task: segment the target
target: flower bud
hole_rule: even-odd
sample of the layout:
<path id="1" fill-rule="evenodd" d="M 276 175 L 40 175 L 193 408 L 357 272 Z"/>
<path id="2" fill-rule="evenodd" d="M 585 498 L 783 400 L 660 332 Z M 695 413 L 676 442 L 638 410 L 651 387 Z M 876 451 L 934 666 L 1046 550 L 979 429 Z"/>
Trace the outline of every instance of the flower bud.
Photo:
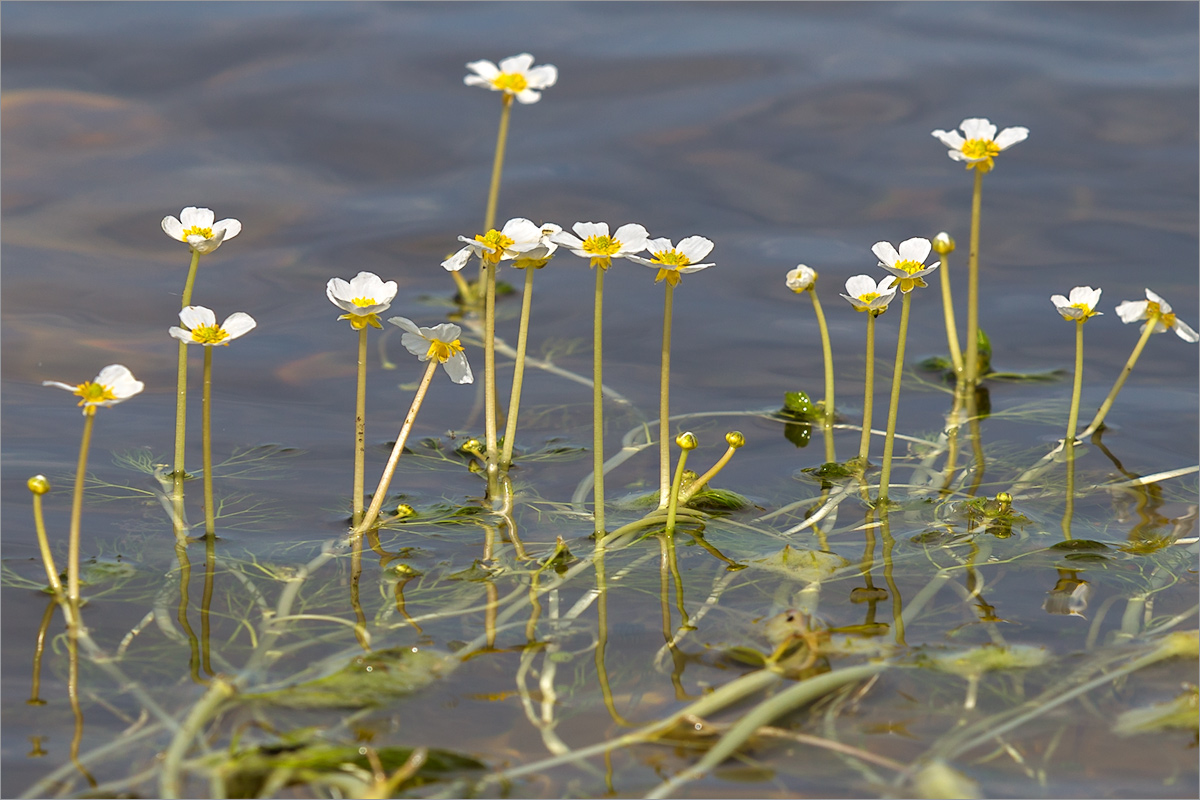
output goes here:
<path id="1" fill-rule="evenodd" d="M 415 509 L 409 504 L 402 503 L 398 505 L 393 518 L 401 519 L 406 518 L 415 514 Z"/>
<path id="2" fill-rule="evenodd" d="M 690 432 L 685 432 L 676 437 L 676 444 L 685 451 L 689 451 L 696 448 L 698 446 L 698 442 L 694 434 Z"/>
<path id="3" fill-rule="evenodd" d="M 42 495 L 50 491 L 51 487 L 46 477 L 40 474 L 30 478 L 27 482 L 28 489 L 35 495 Z"/>
<path id="4" fill-rule="evenodd" d="M 940 232 L 933 238 L 931 242 L 933 250 L 940 255 L 945 255 L 954 251 L 955 247 L 955 242 L 949 234 L 945 232 Z"/>
<path id="5" fill-rule="evenodd" d="M 463 443 L 461 447 L 461 451 L 476 455 L 482 455 L 484 448 L 483 444 L 478 439 L 472 438 Z"/>
<path id="6" fill-rule="evenodd" d="M 744 435 L 739 431 L 732 431 L 726 434 L 725 440 L 730 447 L 736 449 L 741 448 L 745 443 Z"/>
<path id="7" fill-rule="evenodd" d="M 797 267 L 787 273 L 786 278 L 786 283 L 787 287 L 796 293 L 801 293 L 814 287 L 819 273 L 806 265 L 800 263 Z"/>

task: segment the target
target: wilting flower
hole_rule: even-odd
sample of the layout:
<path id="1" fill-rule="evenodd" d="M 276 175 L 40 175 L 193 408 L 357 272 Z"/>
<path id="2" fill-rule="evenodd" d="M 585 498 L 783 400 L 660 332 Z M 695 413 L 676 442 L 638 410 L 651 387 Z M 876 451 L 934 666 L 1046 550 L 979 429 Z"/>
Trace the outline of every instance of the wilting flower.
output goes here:
<path id="1" fill-rule="evenodd" d="M 338 307 L 348 313 L 337 318 L 349 320 L 354 330 L 362 330 L 368 325 L 378 328 L 382 328 L 377 315 L 388 309 L 398 290 L 396 281 L 383 281 L 373 273 L 362 271 L 348 282 L 339 278 L 332 278 L 327 284 L 327 298 Z"/>
<path id="2" fill-rule="evenodd" d="M 144 388 L 144 383 L 135 379 L 127 367 L 117 364 L 104 367 L 94 381 L 71 385 L 55 381 L 44 381 L 43 386 L 54 386 L 71 392 L 81 398 L 78 405 L 84 407 L 84 414 L 94 413 L 93 407 L 115 405 L 141 392 Z"/>
<path id="3" fill-rule="evenodd" d="M 558 244 L 565 246 L 578 256 L 590 259 L 590 266 L 608 269 L 611 265 L 611 259 L 624 257 L 644 250 L 649 242 L 649 234 L 642 225 L 630 223 L 622 226 L 610 237 L 608 223 L 578 222 L 573 225 L 576 236 L 566 232 L 561 232 L 552 236 L 552 240 Z"/>
<path id="4" fill-rule="evenodd" d="M 199 344 L 207 346 L 221 345 L 226 346 L 234 339 L 238 338 L 256 327 L 256 321 L 249 315 L 243 312 L 234 312 L 221 325 L 217 325 L 214 312 L 206 307 L 198 306 L 187 306 L 180 311 L 179 316 L 184 328 L 172 326 L 169 330 L 170 335 L 188 344 Z"/>
<path id="5" fill-rule="evenodd" d="M 514 259 L 519 255 L 537 247 L 542 243 L 542 229 L 526 218 L 514 218 L 507 221 L 501 231 L 491 230 L 484 234 L 478 234 L 472 239 L 462 236 L 457 238 L 468 245 L 440 264 L 448 271 L 460 271 L 473 255 L 482 258 L 487 265 L 495 267 L 501 260 Z"/>
<path id="6" fill-rule="evenodd" d="M 841 295 L 851 303 L 857 311 L 864 312 L 870 311 L 876 317 L 885 312 L 890 302 L 894 299 L 896 291 L 894 283 L 895 279 L 889 275 L 880 280 L 877 284 L 869 275 L 856 275 L 848 279 L 846 283 L 847 294 Z"/>
<path id="7" fill-rule="evenodd" d="M 786 284 L 787 288 L 798 294 L 813 288 L 818 277 L 818 273 L 806 265 L 800 264 L 786 274 Z"/>
<path id="8" fill-rule="evenodd" d="M 889 242 L 878 242 L 872 248 L 873 253 L 880 259 L 879 265 L 897 278 L 896 286 L 903 293 L 911 292 L 914 288 L 927 286 L 922 277 L 939 267 L 937 263 L 928 266 L 923 263 L 930 253 L 932 242 L 923 238 L 911 238 L 900 243 L 898 252 Z"/>
<path id="9" fill-rule="evenodd" d="M 183 209 L 179 219 L 169 216 L 163 218 L 161 225 L 165 233 L 173 239 L 187 243 L 193 251 L 202 254 L 212 253 L 226 240 L 231 239 L 240 233 L 242 226 L 239 220 L 228 218 L 214 223 L 215 215 L 211 210 L 206 208 L 188 207 Z"/>
<path id="10" fill-rule="evenodd" d="M 1072 289 L 1069 296 L 1053 295 L 1051 300 L 1062 317 L 1069 321 L 1085 321 L 1093 316 L 1103 313 L 1094 310 L 1099 301 L 1102 290 L 1084 286 L 1079 286 Z"/>
<path id="11" fill-rule="evenodd" d="M 530 268 L 539 269 L 543 267 L 550 261 L 558 247 L 557 243 L 552 241 L 553 236 L 561 232 L 561 227 L 553 223 L 546 223 L 541 226 L 541 232 L 539 243 L 532 248 L 516 256 L 513 260 L 512 266 L 519 269 Z"/>
<path id="12" fill-rule="evenodd" d="M 386 320 L 405 331 L 401 340 L 404 347 L 423 362 L 433 358 L 442 364 L 452 381 L 459 384 L 473 383 L 473 376 L 460 341 L 461 327 L 450 323 L 443 323 L 431 328 L 419 327 L 407 318 L 396 316 Z"/>
<path id="13" fill-rule="evenodd" d="M 696 272 L 715 265 L 711 263 L 694 263 L 706 257 L 715 245 L 712 241 L 702 236 L 691 236 L 680 241 L 678 248 L 673 247 L 671 241 L 665 238 L 653 239 L 648 242 L 645 249 L 652 255 L 649 259 L 629 254 L 628 259 L 652 268 L 657 268 L 656 283 L 665 279 L 672 286 L 678 285 L 682 274 Z"/>
<path id="14" fill-rule="evenodd" d="M 1192 343 L 1200 341 L 1200 335 L 1186 324 L 1176 318 L 1169 303 L 1148 288 L 1144 290 L 1148 300 L 1136 301 L 1124 301 L 1116 307 L 1116 311 L 1124 323 L 1129 323 L 1149 319 L 1151 315 L 1157 313 L 1158 317 L 1155 326 L 1155 333 L 1164 332 L 1169 329 L 1174 330 L 1179 337 L 1185 341 Z"/>
<path id="15" fill-rule="evenodd" d="M 959 126 L 964 136 L 955 131 L 936 130 L 931 133 L 950 148 L 949 155 L 953 160 L 967 162 L 967 169 L 975 168 L 985 173 L 990 171 L 994 166 L 994 157 L 1002 151 L 1027 138 L 1029 131 L 1024 127 L 1006 128 L 997 135 L 997 127 L 985 118 L 967 118 Z"/>
<path id="16" fill-rule="evenodd" d="M 489 60 L 482 60 L 468 63 L 467 67 L 475 73 L 464 77 L 464 84 L 485 87 L 495 91 L 502 91 L 515 96 L 518 102 L 528 104 L 537 102 L 541 98 L 540 90 L 554 85 L 557 79 L 557 68 L 552 65 L 533 66 L 534 57 L 527 52 L 501 60 L 499 67 Z"/>

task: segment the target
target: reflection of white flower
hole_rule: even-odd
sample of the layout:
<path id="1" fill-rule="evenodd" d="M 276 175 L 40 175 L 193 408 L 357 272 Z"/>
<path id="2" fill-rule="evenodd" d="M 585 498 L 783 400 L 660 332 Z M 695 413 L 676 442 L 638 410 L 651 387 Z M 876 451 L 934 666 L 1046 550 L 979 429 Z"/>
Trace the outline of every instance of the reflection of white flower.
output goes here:
<path id="1" fill-rule="evenodd" d="M 846 283 L 847 294 L 840 295 L 851 303 L 857 311 L 868 312 L 877 317 L 886 311 L 889 303 L 894 299 L 896 291 L 894 284 L 895 279 L 889 275 L 880 280 L 877 284 L 869 275 L 856 275 L 848 279 Z"/>
<path id="2" fill-rule="evenodd" d="M 188 243 L 193 251 L 202 254 L 206 254 L 216 250 L 225 240 L 232 239 L 240 233 L 242 226 L 239 220 L 228 218 L 214 223 L 215 215 L 210 209 L 193 207 L 183 208 L 179 220 L 172 216 L 164 217 L 161 224 L 162 228 L 167 235 L 176 240 Z"/>
<path id="3" fill-rule="evenodd" d="M 381 328 L 377 315 L 388 309 L 398 290 L 398 284 L 394 281 L 385 282 L 373 273 L 362 271 L 348 282 L 339 278 L 333 278 L 328 281 L 326 294 L 329 300 L 346 313 L 337 319 L 348 319 L 355 330 L 362 330 L 368 325 Z"/>
<path id="4" fill-rule="evenodd" d="M 431 328 L 419 327 L 407 318 L 397 316 L 388 319 L 389 323 L 395 325 L 405 331 L 401 340 L 404 347 L 423 362 L 433 358 L 442 364 L 452 381 L 459 384 L 473 383 L 473 376 L 460 341 L 461 327 L 450 323 L 443 323 Z"/>
<path id="5" fill-rule="evenodd" d="M 234 339 L 238 338 L 256 327 L 256 321 L 249 315 L 243 312 L 234 312 L 221 325 L 217 325 L 214 312 L 206 307 L 198 306 L 188 306 L 180 311 L 179 316 L 184 328 L 172 326 L 169 330 L 170 335 L 188 344 L 196 343 L 207 346 L 220 345 L 226 346 Z"/>
<path id="6" fill-rule="evenodd" d="M 1094 289 L 1087 286 L 1079 286 L 1072 289 L 1069 296 L 1053 295 L 1051 300 L 1062 317 L 1069 321 L 1078 321 L 1083 322 L 1094 316 L 1103 313 L 1094 310 L 1100 299 L 1102 290 L 1098 288 Z"/>
<path id="7" fill-rule="evenodd" d="M 789 271 L 786 276 L 786 287 L 796 293 L 801 293 L 813 288 L 818 277 L 818 273 L 807 265 L 799 264 L 794 269 Z"/>
<path id="8" fill-rule="evenodd" d="M 1125 324 L 1141 320 L 1148 320 L 1152 314 L 1158 314 L 1154 332 L 1159 333 L 1171 329 L 1183 340 L 1192 343 L 1200 342 L 1200 334 L 1178 319 L 1167 302 L 1148 288 L 1144 290 L 1148 300 L 1138 301 L 1124 301 L 1116 307 L 1116 311 Z"/>
<path id="9" fill-rule="evenodd" d="M 970 118 L 964 120 L 959 127 L 965 136 L 955 131 L 936 130 L 931 133 L 950 148 L 949 155 L 953 160 L 967 162 L 967 169 L 974 168 L 986 173 L 994 167 L 994 157 L 1007 148 L 1026 139 L 1029 132 L 1025 127 L 1006 128 L 997 135 L 997 127 L 985 118 Z"/>
<path id="10" fill-rule="evenodd" d="M 561 227 L 553 223 L 546 223 L 541 226 L 541 233 L 538 244 L 513 259 L 513 267 L 522 269 L 527 268 L 539 269 L 545 266 L 552 258 L 558 246 L 551 238 L 562 231 Z"/>
<path id="11" fill-rule="evenodd" d="M 561 232 L 552 236 L 552 240 L 558 244 L 565 246 L 578 256 L 590 259 L 590 266 L 608 269 L 611 265 L 611 259 L 625 257 L 632 253 L 640 252 L 646 248 L 649 238 L 648 233 L 642 225 L 630 223 L 620 227 L 610 237 L 608 223 L 578 222 L 573 225 L 576 236 L 566 232 Z"/>
<path id="12" fill-rule="evenodd" d="M 141 392 L 144 388 L 144 383 L 135 379 L 127 367 L 117 364 L 104 367 L 93 382 L 86 382 L 75 386 L 55 381 L 44 381 L 43 386 L 54 386 L 71 392 L 81 398 L 79 405 L 84 407 L 84 414 L 94 413 L 94 406 L 110 406 L 123 401 Z"/>
<path id="13" fill-rule="evenodd" d="M 489 266 L 496 266 L 501 260 L 512 259 L 539 246 L 542 241 L 542 230 L 528 219 L 522 218 L 514 218 L 507 221 L 501 230 L 490 230 L 484 234 L 478 234 L 472 239 L 462 236 L 457 238 L 468 245 L 440 264 L 448 271 L 460 271 L 472 255 L 479 257 Z"/>
<path id="14" fill-rule="evenodd" d="M 873 253 L 879 258 L 881 266 L 897 278 L 896 286 L 903 293 L 911 292 L 914 288 L 927 286 L 922 277 L 939 267 L 937 263 L 927 266 L 923 263 L 930 253 L 931 244 L 929 240 L 917 237 L 901 242 L 898 250 L 887 242 L 878 242 L 872 248 Z"/>
<path id="15" fill-rule="evenodd" d="M 492 61 L 484 60 L 468 63 L 467 67 L 475 73 L 464 77 L 464 84 L 485 87 L 495 91 L 502 91 L 515 96 L 518 102 L 525 104 L 536 103 L 540 98 L 540 90 L 554 85 L 557 79 L 557 68 L 552 65 L 533 66 L 534 57 L 527 53 L 503 59 L 498 67 Z"/>
<path id="16" fill-rule="evenodd" d="M 713 241 L 701 236 L 690 236 L 680 241 L 676 249 L 668 238 L 651 239 L 646 246 L 646 250 L 652 255 L 649 259 L 633 255 L 627 256 L 631 260 L 658 270 L 655 283 L 666 279 L 671 286 L 679 285 L 680 275 L 699 271 L 715 265 L 711 263 L 695 263 L 707 256 L 714 246 Z"/>

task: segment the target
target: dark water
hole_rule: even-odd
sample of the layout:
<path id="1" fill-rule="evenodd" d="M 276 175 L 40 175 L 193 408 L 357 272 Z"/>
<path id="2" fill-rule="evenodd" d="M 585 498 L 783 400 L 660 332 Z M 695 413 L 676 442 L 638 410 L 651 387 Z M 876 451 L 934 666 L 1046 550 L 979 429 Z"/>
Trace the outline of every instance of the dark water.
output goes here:
<path id="1" fill-rule="evenodd" d="M 339 532 L 350 481 L 355 340 L 322 294 L 327 279 L 368 270 L 401 284 L 392 312 L 429 326 L 445 319 L 453 286 L 437 263 L 483 221 L 499 97 L 461 84 L 465 62 L 529 51 L 560 69 L 559 83 L 513 114 L 498 219 L 640 221 L 657 237 L 708 236 L 716 268 L 685 277 L 675 296 L 672 412 L 702 414 L 777 409 L 786 390 L 821 392 L 821 351 L 809 301 L 784 289 L 784 273 L 800 261 L 817 268 L 838 370 L 838 406 L 853 422 L 861 408 L 863 320 L 836 296 L 849 275 L 875 272 L 870 244 L 949 231 L 961 245 L 953 263 L 957 296 L 964 298 L 971 179 L 929 132 L 977 115 L 1032 131 L 984 180 L 981 320 L 1003 371 L 1071 370 L 1074 334 L 1048 300 L 1080 284 L 1103 287 L 1102 316 L 1087 325 L 1083 421 L 1104 397 L 1137 338 L 1112 309 L 1150 286 L 1197 326 L 1197 6 L 1188 3 L 144 4 L 3 3 L 3 297 L 3 596 L 4 794 L 18 794 L 65 760 L 71 729 L 61 648 L 46 659 L 43 708 L 26 707 L 35 639 L 45 599 L 15 579 L 41 580 L 24 480 L 41 471 L 56 485 L 46 501 L 52 538 L 64 540 L 79 417 L 68 398 L 40 381 L 83 382 L 108 363 L 123 362 L 148 386 L 144 394 L 99 416 L 90 464 L 98 480 L 153 489 L 152 480 L 119 467 L 109 454 L 141 447 L 166 461 L 172 442 L 176 312 L 188 255 L 159 230 L 159 219 L 194 204 L 243 221 L 243 234 L 203 260 L 194 302 L 254 315 L 260 327 L 215 357 L 214 451 L 271 443 L 301 451 L 267 481 L 231 480 L 220 491 L 250 493 L 249 510 L 220 531 L 229 558 L 298 565 Z M 1105 442 L 1125 470 L 1142 475 L 1195 465 L 1197 457 L 1197 349 L 1169 334 L 1153 337 L 1110 416 Z M 514 700 L 479 700 L 511 689 L 516 655 L 481 659 L 397 712 L 386 735 L 397 742 L 455 747 L 495 765 L 540 759 L 545 749 Z M 1064 761 L 1042 789 L 1017 768 L 975 767 L 989 794 L 1189 796 L 1197 780 L 1186 734 L 1131 740 L 1137 748 L 1071 728 Z M 156 587 L 177 569 L 169 527 L 151 496 L 85 505 L 85 556 L 136 563 L 139 576 L 91 604 L 88 620 L 98 641 L 113 646 L 152 607 Z M 608 444 L 657 414 L 661 290 L 645 268 L 619 262 L 606 278 L 606 381 L 633 403 L 610 410 Z M 816 493 L 796 473 L 824 461 L 820 438 L 797 450 L 774 421 L 697 417 L 701 464 L 715 461 L 724 431 L 740 427 L 749 441 L 720 479 L 768 512 Z M 995 493 L 1063 434 L 1070 383 L 995 383 L 983 435 L 998 465 L 982 492 Z M 609 645 L 625 714 L 646 721 L 674 709 L 671 683 L 646 665 L 659 646 L 657 556 L 610 601 L 632 628 Z M 531 351 L 590 375 L 591 272 L 566 252 L 536 276 Z M 988 576 L 1014 641 L 1054 646 L 1059 656 L 1084 649 L 1089 622 L 1041 611 L 1054 569 L 1001 566 Z M 543 558 L 558 535 L 586 554 L 589 522 L 538 517 L 568 500 L 591 466 L 584 454 L 570 461 L 527 463 L 518 479 L 526 544 Z M 536 370 L 527 376 L 520 441 L 590 446 L 590 393 L 585 387 Z M 368 400 L 369 484 L 374 482 L 420 369 L 390 337 L 391 372 L 372 359 Z M 780 611 L 797 587 L 752 581 L 711 616 L 707 644 L 739 643 L 749 621 Z M 481 434 L 475 391 L 437 378 L 414 435 Z M 599 702 L 589 654 L 570 665 L 581 692 L 557 732 L 575 747 L 621 733 Z M 482 493 L 479 478 L 459 468 L 426 469 L 405 465 L 393 487 L 422 503 L 462 503 Z M 766 783 L 706 783 L 716 793 L 775 791 L 873 797 L 879 790 L 828 768 L 807 778 L 781 773 Z M 478 527 L 456 527 L 391 542 L 425 548 L 419 568 L 455 572 L 480 557 Z M 195 700 L 186 649 L 149 635 L 135 662 L 149 684 Z M 946 347 L 936 284 L 915 299 L 907 350 L 913 363 Z M 912 386 L 901 401 L 900 431 L 936 435 L 950 396 Z M 1120 545 L 1130 528 L 1102 492 L 1076 504 L 1087 538 Z M 133 707 L 93 673 L 83 752 L 127 727 L 95 697 Z M 981 642 L 980 632 L 947 633 L 970 618 L 944 595 L 943 615 L 909 631 L 908 645 Z M 609 475 L 611 498 L 655 486 L 658 460 L 649 450 Z M 637 754 L 621 794 L 644 793 L 686 762 Z M 723 565 L 687 547 L 688 603 L 695 614 Z M 875 427 L 882 427 L 898 313 L 881 317 Z M 1094 574 L 1093 610 L 1148 568 L 1132 558 Z M 1175 521 L 1197 500 L 1194 473 L 1166 483 L 1158 514 Z M 600 793 L 604 783 L 584 773 L 518 789 L 518 794 Z M 426 634 L 438 648 L 479 635 L 479 615 L 431 624 Z M 1159 597 L 1155 616 L 1183 612 L 1195 602 L 1194 571 Z M 841 582 L 820 608 L 833 626 L 862 621 Z M 742 559 L 769 555 L 782 543 L 743 536 L 711 540 Z M 1080 487 L 1120 474 L 1095 447 L 1078 464 Z M 1031 535 L 1057 535 L 1062 503 L 1030 504 Z M 374 564 L 364 596 L 377 611 L 389 607 L 392 585 Z M 924 741 L 943 732 L 895 698 L 890 708 Z M 733 674 L 699 663 L 682 674 L 688 693 Z M 921 752 L 876 736 L 858 743 L 904 761 Z M 928 568 L 903 574 L 898 592 L 908 598 L 930 580 Z M 500 335 L 515 343 L 517 303 L 501 304 Z M 153 748 L 104 773 L 111 780 L 146 767 Z M 862 534 L 839 533 L 837 553 L 860 558 Z M 214 630 L 232 644 L 238 636 L 233 609 Z M 853 454 L 857 431 L 838 433 L 839 457 Z M 1102 641 L 1118 623 L 1119 603 L 1096 633 Z M 390 644 L 413 636 L 403 629 L 380 633 Z M 237 584 L 224 582 L 229 608 L 239 602 Z M 1165 687 L 1190 667 L 1159 675 Z M 29 758 L 35 735 L 48 754 Z"/>

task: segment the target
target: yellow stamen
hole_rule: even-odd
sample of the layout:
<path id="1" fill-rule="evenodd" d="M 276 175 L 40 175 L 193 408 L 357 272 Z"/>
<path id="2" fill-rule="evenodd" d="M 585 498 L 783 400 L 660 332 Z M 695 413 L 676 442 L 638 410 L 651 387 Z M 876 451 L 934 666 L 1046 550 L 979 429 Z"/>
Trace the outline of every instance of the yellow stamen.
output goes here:
<path id="1" fill-rule="evenodd" d="M 681 278 L 681 273 L 675 270 L 663 268 L 658 271 L 655 281 L 656 283 L 665 280 L 673 287 L 679 285 Z"/>
<path id="2" fill-rule="evenodd" d="M 676 250 L 672 249 L 655 253 L 653 255 L 652 261 L 658 264 L 671 265 L 676 267 L 687 266 L 691 264 L 690 259 L 685 255 Z"/>
<path id="3" fill-rule="evenodd" d="M 375 305 L 376 303 L 375 299 L 370 297 L 361 297 L 359 298 L 354 298 L 351 302 L 357 307 L 365 307 Z"/>
<path id="4" fill-rule="evenodd" d="M 925 269 L 925 265 L 917 261 L 911 260 L 902 260 L 896 262 L 893 266 L 893 268 L 902 270 L 911 275 L 913 273 Z"/>
<path id="5" fill-rule="evenodd" d="M 206 239 L 210 239 L 214 236 L 211 227 L 205 227 L 193 226 L 182 231 L 181 240 L 185 242 L 188 241 L 188 237 L 194 235 L 199 235 Z"/>
<path id="6" fill-rule="evenodd" d="M 519 73 L 501 73 L 492 79 L 492 83 L 497 89 L 511 92 L 515 94 L 520 92 L 526 89 L 528 85 L 525 76 Z"/>
<path id="7" fill-rule="evenodd" d="M 349 320 L 354 330 L 362 330 L 369 326 L 382 329 L 382 325 L 379 321 L 376 313 L 362 315 L 356 314 L 345 314 L 338 317 L 339 320 Z"/>
<path id="8" fill-rule="evenodd" d="M 595 235 L 587 238 L 583 243 L 583 249 L 592 255 L 590 267 L 600 266 L 606 270 L 611 264 L 611 256 L 619 252 L 623 244 L 620 240 L 604 235 Z"/>
<path id="9" fill-rule="evenodd" d="M 1170 329 L 1174 327 L 1176 323 L 1176 316 L 1173 312 L 1169 313 L 1163 313 L 1160 305 L 1157 301 L 1148 301 L 1145 311 L 1145 316 L 1147 319 L 1157 314 L 1158 316 L 1158 324 L 1163 325 L 1166 329 Z"/>
<path id="10" fill-rule="evenodd" d="M 79 384 L 73 393 L 82 398 L 78 405 L 83 406 L 92 403 L 98 403 L 117 399 L 115 395 L 110 388 L 98 383 L 90 382 Z"/>
<path id="11" fill-rule="evenodd" d="M 968 169 L 974 168 L 986 173 L 994 167 L 994 157 L 1001 152 L 999 147 L 992 139 L 973 139 L 965 141 L 960 151 L 973 162 L 967 165 Z"/>
<path id="12" fill-rule="evenodd" d="M 493 249 L 482 253 L 482 259 L 487 263 L 497 265 L 502 258 L 506 249 L 513 244 L 514 240 L 493 229 L 484 234 L 476 234 L 475 240 Z"/>
<path id="13" fill-rule="evenodd" d="M 213 325 L 204 325 L 198 326 L 191 331 L 193 341 L 203 344 L 229 344 L 223 340 L 228 338 L 229 334 L 218 325 L 214 323 Z"/>
<path id="14" fill-rule="evenodd" d="M 451 342 L 445 342 L 438 340 L 432 340 L 427 355 L 427 359 L 435 359 L 440 363 L 444 363 L 464 349 L 457 338 Z"/>

